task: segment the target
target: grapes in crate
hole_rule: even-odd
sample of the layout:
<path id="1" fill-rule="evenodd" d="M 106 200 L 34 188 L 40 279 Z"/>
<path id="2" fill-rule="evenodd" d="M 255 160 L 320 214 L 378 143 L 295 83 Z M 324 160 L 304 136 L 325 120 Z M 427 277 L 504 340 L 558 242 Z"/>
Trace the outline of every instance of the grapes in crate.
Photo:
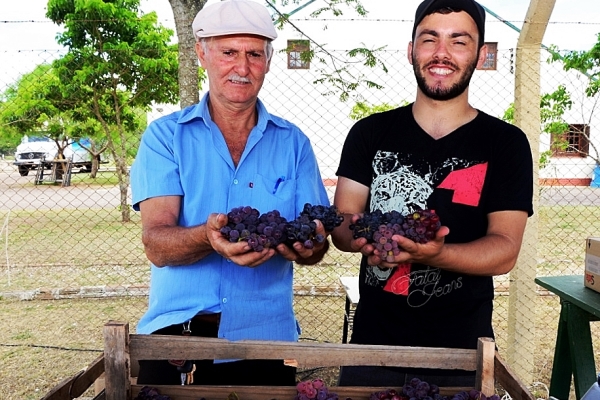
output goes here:
<path id="1" fill-rule="evenodd" d="M 413 378 L 399 389 L 387 389 L 371 393 L 369 400 L 500 400 L 499 396 L 495 394 L 488 397 L 479 391 L 474 389 L 459 392 L 453 395 L 447 396 L 441 395 L 438 386 L 427 382 L 418 378 Z"/>
<path id="2" fill-rule="evenodd" d="M 227 214 L 228 220 L 228 224 L 221 229 L 221 233 L 231 242 L 246 241 L 251 248 L 255 251 L 261 251 L 265 248 L 274 247 L 281 243 L 285 240 L 285 236 L 287 221 L 279 212 L 275 210 L 261 215 L 258 210 L 249 206 L 235 207 Z"/>
<path id="3" fill-rule="evenodd" d="M 161 395 L 158 390 L 157 388 L 152 387 L 148 386 L 144 386 L 140 391 L 136 397 L 135 396 L 134 400 L 171 400 L 171 397 L 170 397 L 166 395 Z"/>
<path id="4" fill-rule="evenodd" d="M 372 243 L 377 251 L 386 261 L 391 262 L 400 252 L 397 242 L 392 239 L 392 236 L 397 235 L 403 236 L 416 242 L 422 244 L 426 243 L 434 238 L 441 225 L 439 217 L 434 210 L 426 209 L 416 211 L 407 215 L 403 215 L 397 211 L 383 212 L 379 210 L 365 213 L 355 223 L 348 226 L 353 232 L 353 239 L 366 238 L 368 243 Z"/>
<path id="5" fill-rule="evenodd" d="M 329 391 L 328 387 L 325 384 L 322 379 L 314 379 L 312 380 L 307 380 L 299 382 L 296 386 L 297 394 L 293 400 L 338 400 L 338 396 L 337 393 Z"/>

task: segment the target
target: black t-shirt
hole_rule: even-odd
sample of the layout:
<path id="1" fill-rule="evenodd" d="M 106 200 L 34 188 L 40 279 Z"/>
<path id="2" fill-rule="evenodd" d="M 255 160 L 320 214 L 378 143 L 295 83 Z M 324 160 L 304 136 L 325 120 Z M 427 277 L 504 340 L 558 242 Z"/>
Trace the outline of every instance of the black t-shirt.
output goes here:
<path id="1" fill-rule="evenodd" d="M 523 210 L 532 216 L 533 176 L 532 154 L 525 134 L 518 128 L 479 111 L 476 118 L 442 138 L 435 140 L 421 129 L 412 116 L 412 104 L 398 109 L 372 115 L 356 123 L 350 131 L 344 145 L 337 174 L 370 187 L 368 210 L 399 211 L 405 214 L 420 209 L 433 209 L 440 217 L 442 224 L 451 228 L 446 243 L 466 243 L 485 236 L 487 228 L 487 215 L 492 212 L 506 210 Z M 353 325 L 352 343 L 461 348 L 476 348 L 478 337 L 494 337 L 491 323 L 494 291 L 492 278 L 473 276 L 450 272 L 426 265 L 416 264 L 386 270 L 368 266 L 363 256 L 360 271 L 360 298 Z"/>

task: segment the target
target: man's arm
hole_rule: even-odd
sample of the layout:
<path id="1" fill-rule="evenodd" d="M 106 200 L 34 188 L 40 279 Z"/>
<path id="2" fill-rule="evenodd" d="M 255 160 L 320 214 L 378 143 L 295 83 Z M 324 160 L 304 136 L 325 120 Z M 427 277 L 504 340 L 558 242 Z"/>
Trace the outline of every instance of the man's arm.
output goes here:
<path id="1" fill-rule="evenodd" d="M 444 243 L 444 236 L 450 231 L 445 227 L 440 228 L 436 239 L 426 244 L 419 244 L 398 235 L 393 237 L 404 251 L 396 257 L 393 264 L 381 263 L 382 266 L 393 266 L 398 263 L 413 262 L 429 265 L 451 271 L 474 275 L 487 276 L 501 275 L 510 272 L 516 263 L 521 246 L 528 215 L 525 211 L 500 211 L 488 214 L 488 229 L 485 236 L 472 242 L 460 244 Z"/>
<path id="2" fill-rule="evenodd" d="M 333 243 L 339 250 L 349 252 L 361 252 L 365 255 L 371 254 L 373 250 L 373 246 L 369 245 L 366 246 L 366 239 L 362 238 L 354 240 L 349 225 L 356 221 L 358 214 L 364 213 L 367 206 L 367 201 L 369 193 L 369 187 L 344 177 L 339 177 L 338 180 L 334 197 L 334 204 L 345 218 L 340 226 L 334 229 L 331 235 Z"/>
<path id="3" fill-rule="evenodd" d="M 162 196 L 145 200 L 140 203 L 142 226 L 142 239 L 147 257 L 156 267 L 187 265 L 198 261 L 215 251 L 224 257 L 239 265 L 253 267 L 261 264 L 276 254 L 273 249 L 265 249 L 260 252 L 253 251 L 246 242 L 231 243 L 220 234 L 220 229 L 227 224 L 227 216 L 223 214 L 211 214 L 208 218 L 206 223 L 191 227 L 182 227 L 178 225 L 181 200 L 180 196 Z"/>
<path id="4" fill-rule="evenodd" d="M 354 240 L 348 225 L 356 220 L 356 215 L 366 210 L 369 188 L 359 183 L 340 176 L 335 194 L 334 203 L 344 215 L 344 223 L 332 233 L 333 244 L 341 251 L 360 252 L 368 257 L 368 264 L 391 268 L 403 263 L 420 263 L 451 271 L 475 275 L 492 276 L 508 273 L 515 265 L 521 246 L 524 231 L 527 220 L 527 213 L 523 211 L 505 211 L 495 212 L 488 215 L 488 229 L 485 236 L 470 243 L 456 244 L 445 243 L 444 238 L 449 232 L 448 227 L 442 226 L 438 232 L 436 239 L 426 244 L 419 244 L 396 234 L 394 238 L 403 250 L 391 263 L 384 262 L 373 253 L 373 246 L 366 244 L 366 239 L 362 238 Z"/>

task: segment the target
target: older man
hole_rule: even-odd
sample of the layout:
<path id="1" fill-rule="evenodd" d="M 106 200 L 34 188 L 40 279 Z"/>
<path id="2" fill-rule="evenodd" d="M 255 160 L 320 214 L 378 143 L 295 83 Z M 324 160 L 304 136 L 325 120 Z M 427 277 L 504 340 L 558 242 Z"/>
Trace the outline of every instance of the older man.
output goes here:
<path id="1" fill-rule="evenodd" d="M 292 248 L 284 245 L 253 252 L 246 242 L 230 243 L 219 232 L 227 222 L 226 212 L 238 206 L 250 206 L 262 212 L 277 210 L 288 220 L 294 219 L 301 211 L 305 203 L 329 205 L 311 143 L 297 126 L 268 112 L 258 96 L 269 67 L 273 50 L 271 42 L 278 36 L 265 6 L 250 0 L 226 0 L 207 6 L 198 13 L 192 25 L 198 59 L 208 75 L 209 90 L 199 103 L 154 121 L 144 134 L 131 174 L 134 208 L 141 210 L 144 250 L 152 264 L 149 308 L 139 322 L 136 332 L 179 335 L 184 334 L 225 338 L 231 340 L 249 339 L 296 341 L 300 330 L 293 311 L 292 271 L 293 263 L 314 264 L 321 260 L 328 247 L 327 241 L 308 250 L 296 242 Z M 193 384 L 240 384 L 295 385 L 295 369 L 278 360 L 215 362 L 211 360 L 188 361 L 141 362 L 138 383 L 171 384 L 192 383 L 185 373 L 195 368 Z M 325 234 L 322 224 L 318 222 L 318 233 Z M 261 374 L 250 373 L 254 369 Z"/>

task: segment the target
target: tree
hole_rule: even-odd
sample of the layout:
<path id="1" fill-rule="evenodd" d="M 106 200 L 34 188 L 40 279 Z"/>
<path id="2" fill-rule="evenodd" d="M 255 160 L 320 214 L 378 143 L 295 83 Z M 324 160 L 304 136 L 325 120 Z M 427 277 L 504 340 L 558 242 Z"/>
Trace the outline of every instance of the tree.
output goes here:
<path id="1" fill-rule="evenodd" d="M 314 84 L 326 84 L 332 89 L 322 94 L 327 95 L 337 94 L 341 101 L 346 101 L 354 95 L 358 103 L 363 102 L 359 90 L 363 87 L 380 89 L 384 87 L 372 80 L 366 74 L 358 73 L 352 69 L 352 64 L 359 63 L 370 68 L 380 67 L 387 74 L 387 68 L 378 55 L 385 47 L 371 49 L 360 47 L 348 50 L 344 59 L 340 57 L 312 38 L 290 20 L 290 14 L 283 13 L 278 9 L 276 0 L 266 0 L 267 4 L 274 12 L 277 17 L 275 22 L 277 26 L 281 27 L 287 24 L 297 31 L 304 38 L 313 44 L 313 49 L 301 52 L 301 60 L 307 62 L 317 61 L 318 65 L 317 70 L 321 76 L 314 80 Z M 366 16 L 368 12 L 359 0 L 334 0 L 325 2 L 324 6 L 318 8 L 309 15 L 313 17 L 318 17 L 329 12 L 335 17 L 341 17 L 344 13 L 343 8 L 352 8 L 359 16 Z M 282 6 L 288 5 L 290 0 L 280 0 Z M 308 0 L 300 9 L 314 2 L 316 0 Z M 293 4 L 298 4 L 300 0 L 292 0 Z"/>
<path id="2" fill-rule="evenodd" d="M 551 144 L 550 149 L 540 152 L 539 167 L 543 168 L 548 165 L 554 150 L 558 149 L 565 150 L 569 145 L 567 141 L 561 139 L 561 136 L 569 129 L 569 125 L 564 119 L 565 112 L 571 108 L 573 104 L 570 94 L 564 85 L 560 85 L 554 92 L 543 94 L 540 98 L 540 113 L 542 126 L 541 131 L 549 135 Z M 514 104 L 513 102 L 505 112 L 502 119 L 510 123 L 514 123 Z"/>
<path id="3" fill-rule="evenodd" d="M 394 109 L 400 106 L 386 103 L 375 105 L 370 105 L 364 102 L 357 102 L 353 107 L 350 114 L 350 119 L 357 121 L 366 117 L 373 114 L 382 112 Z M 401 105 L 403 106 L 408 104 L 408 101 L 403 101 Z"/>
<path id="4" fill-rule="evenodd" d="M 343 60 L 328 50 L 324 46 L 308 36 L 288 19 L 290 15 L 280 11 L 276 0 L 265 0 L 266 6 L 271 9 L 276 19 L 274 23 L 278 28 L 288 24 L 313 43 L 315 50 L 302 52 L 301 56 L 304 61 L 316 60 L 322 66 L 318 69 L 321 75 L 314 83 L 328 83 L 333 89 L 326 94 L 339 94 L 340 100 L 345 101 L 363 85 L 372 88 L 381 88 L 382 86 L 362 75 L 354 76 L 349 71 L 350 66 L 347 59 Z M 197 103 L 199 99 L 198 61 L 194 48 L 196 40 L 191 29 L 192 22 L 196 15 L 206 4 L 206 0 L 169 0 L 173 12 L 179 45 L 179 69 L 178 73 L 180 88 L 180 104 L 181 108 Z M 342 7 L 352 9 L 362 17 L 368 13 L 359 0 L 333 0 L 312 12 L 311 16 L 316 17 L 329 12 L 338 17 L 343 15 L 344 11 Z M 378 49 L 356 48 L 347 52 L 349 59 L 371 67 L 380 66 L 387 72 L 386 67 L 377 56 Z M 281 7 L 291 4 L 299 4 L 301 0 L 280 0 Z M 309 0 L 305 6 L 315 1 Z"/>
<path id="5" fill-rule="evenodd" d="M 599 100 L 600 84 L 600 32 L 597 36 L 597 43 L 593 45 L 590 50 L 582 51 L 574 51 L 560 52 L 554 47 L 552 48 L 550 61 L 562 61 L 564 71 L 576 70 L 587 77 L 587 84 L 585 90 L 585 96 L 592 101 L 592 107 L 587 116 L 583 116 L 583 119 L 588 121 L 585 125 L 589 126 Z M 578 133 L 584 136 L 593 151 L 589 152 L 585 154 L 594 160 L 596 166 L 600 166 L 600 154 L 599 150 L 589 136 L 589 131 L 584 130 Z M 568 147 L 571 151 L 580 152 L 580 148 L 563 141 L 562 145 Z"/>
<path id="6" fill-rule="evenodd" d="M 48 0 L 47 17 L 59 25 L 64 25 L 64 31 L 58 37 L 58 43 L 68 47 L 68 54 L 52 63 L 62 84 L 62 95 L 70 101 L 74 119 L 81 121 L 96 120 L 103 134 L 115 163 L 120 191 L 121 218 L 124 223 L 130 221 L 130 208 L 127 202 L 129 182 L 129 166 L 132 148 L 137 148 L 137 142 L 131 143 L 132 139 L 137 140 L 145 127 L 139 117 L 139 110 L 148 111 L 152 102 L 171 103 L 177 101 L 178 84 L 176 79 L 178 66 L 176 45 L 168 44 L 173 32 L 157 23 L 157 15 L 153 12 L 143 15 L 139 13 L 139 0 Z"/>
<path id="7" fill-rule="evenodd" d="M 173 12 L 179 46 L 178 51 L 179 68 L 178 73 L 179 86 L 180 106 L 182 109 L 199 101 L 199 93 L 198 89 L 201 78 L 198 73 L 198 60 L 195 51 L 195 39 L 191 27 L 193 20 L 198 12 L 203 8 L 207 0 L 169 0 Z"/>
<path id="8" fill-rule="evenodd" d="M 32 72 L 22 75 L 18 81 L 4 92 L 3 96 L 5 100 L 1 111 L 0 118 L 4 127 L 10 127 L 13 136 L 21 138 L 24 134 L 35 131 L 41 132 L 55 142 L 58 150 L 57 159 L 64 159 L 64 151 L 72 141 L 67 129 L 76 125 L 71 119 L 67 109 L 63 112 L 65 101 L 60 92 L 60 82 L 53 68 L 48 64 L 40 64 Z"/>

